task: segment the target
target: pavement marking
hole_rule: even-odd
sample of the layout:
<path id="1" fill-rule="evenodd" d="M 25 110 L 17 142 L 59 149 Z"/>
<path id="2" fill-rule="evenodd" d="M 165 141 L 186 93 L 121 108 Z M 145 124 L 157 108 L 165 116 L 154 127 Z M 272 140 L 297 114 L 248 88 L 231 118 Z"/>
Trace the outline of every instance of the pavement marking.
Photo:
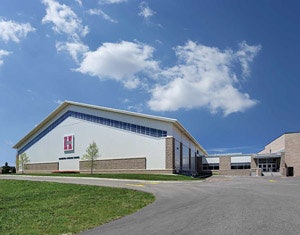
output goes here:
<path id="1" fill-rule="evenodd" d="M 126 186 L 130 186 L 141 187 L 145 187 L 145 185 L 143 184 L 126 184 Z"/>
<path id="2" fill-rule="evenodd" d="M 149 184 L 156 185 L 160 183 L 158 182 L 147 182 L 147 184 Z"/>
<path id="3" fill-rule="evenodd" d="M 269 182 L 278 182 L 275 180 L 269 180 Z"/>
<path id="4" fill-rule="evenodd" d="M 160 183 L 161 182 L 146 182 L 142 184 L 126 184 L 126 186 L 142 187 L 146 187 L 144 186 L 148 184 L 149 186 L 149 184 L 154 185 L 156 185 Z"/>

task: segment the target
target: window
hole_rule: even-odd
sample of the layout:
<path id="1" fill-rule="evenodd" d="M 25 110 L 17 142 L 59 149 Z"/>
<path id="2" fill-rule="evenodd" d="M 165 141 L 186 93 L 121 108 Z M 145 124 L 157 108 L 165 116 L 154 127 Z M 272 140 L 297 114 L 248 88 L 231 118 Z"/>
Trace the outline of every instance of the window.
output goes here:
<path id="1" fill-rule="evenodd" d="M 92 115 L 88 114 L 71 111 L 69 110 L 56 120 L 52 123 L 35 137 L 17 152 L 20 154 L 24 152 L 34 144 L 37 142 L 52 130 L 56 127 L 68 117 L 72 117 L 101 124 L 104 125 L 110 126 L 121 129 L 150 136 L 159 138 L 163 137 L 167 137 L 167 131 L 151 128 L 144 126 L 137 125 L 120 121 L 110 119 Z"/>
<path id="2" fill-rule="evenodd" d="M 208 164 L 203 164 L 203 170 L 219 170 L 219 163 L 210 163 Z"/>
<path id="3" fill-rule="evenodd" d="M 241 169 L 250 169 L 251 167 L 250 162 L 246 162 L 242 163 L 231 163 L 231 168 L 232 170 Z"/>

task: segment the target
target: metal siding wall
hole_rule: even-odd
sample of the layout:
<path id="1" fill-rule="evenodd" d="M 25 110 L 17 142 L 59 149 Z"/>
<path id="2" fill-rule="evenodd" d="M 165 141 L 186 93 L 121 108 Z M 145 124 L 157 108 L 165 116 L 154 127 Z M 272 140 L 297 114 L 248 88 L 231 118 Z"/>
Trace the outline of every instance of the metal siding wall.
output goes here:
<path id="1" fill-rule="evenodd" d="M 71 156 L 82 156 L 85 152 L 89 144 L 93 141 L 97 143 L 101 157 L 101 159 L 147 157 L 147 169 L 165 169 L 165 138 L 156 138 L 142 135 L 115 128 L 76 119 L 69 117 L 35 144 L 26 151 L 31 163 L 44 162 L 57 162 L 58 158 Z M 63 136 L 67 134 L 74 134 L 75 138 L 75 151 L 72 153 L 65 153 L 63 149 Z"/>
<path id="2" fill-rule="evenodd" d="M 183 164 L 182 168 L 183 170 L 188 171 L 190 170 L 189 163 L 189 148 L 187 146 L 183 145 L 182 144 L 183 150 Z"/>
<path id="3" fill-rule="evenodd" d="M 251 163 L 251 156 L 232 156 L 231 159 L 231 163 Z"/>
<path id="4" fill-rule="evenodd" d="M 148 126 L 153 128 L 165 130 L 169 133 L 173 132 L 172 131 L 172 124 L 170 123 L 148 118 L 144 118 L 136 116 L 133 116 L 126 114 L 119 113 L 93 109 L 74 106 L 71 105 L 68 109 L 73 111 L 80 112 L 97 116 L 100 116 L 104 118 L 107 118 L 124 122 L 132 123 L 137 125 Z"/>
<path id="5" fill-rule="evenodd" d="M 211 158 L 204 157 L 203 160 L 203 164 L 218 163 L 220 162 L 219 157 L 215 157 Z"/>
<path id="6" fill-rule="evenodd" d="M 182 143 L 183 153 L 183 163 L 182 170 L 188 170 L 195 171 L 196 169 L 195 158 L 195 154 L 197 150 L 195 143 L 191 141 L 187 138 L 185 134 L 181 133 L 174 125 L 172 132 L 175 139 L 175 146 L 177 141 L 177 143 L 181 143 L 180 142 Z M 189 162 L 189 160 L 189 147 L 191 150 L 191 157 Z M 203 155 L 203 151 L 202 153 L 200 150 L 199 148 L 199 155 Z M 175 158 L 176 156 L 176 147 L 175 149 Z M 181 166 L 177 167 L 180 168 L 180 167 Z M 190 166 L 189 164 L 190 161 Z"/>
<path id="7" fill-rule="evenodd" d="M 175 141 L 175 170 L 179 171 L 180 169 L 180 142 L 176 140 Z"/>

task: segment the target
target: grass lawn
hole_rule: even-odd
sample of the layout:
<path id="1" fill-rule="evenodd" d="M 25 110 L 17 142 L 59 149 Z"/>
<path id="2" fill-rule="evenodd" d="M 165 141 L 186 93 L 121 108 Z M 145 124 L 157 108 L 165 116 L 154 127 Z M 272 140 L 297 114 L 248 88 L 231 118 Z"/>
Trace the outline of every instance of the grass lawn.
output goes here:
<path id="1" fill-rule="evenodd" d="M 54 173 L 50 174 L 39 174 L 37 175 L 44 176 L 60 176 L 81 177 L 88 177 L 103 178 L 124 179 L 145 180 L 156 181 L 154 180 L 163 181 L 172 181 L 193 180 L 201 180 L 201 178 L 193 178 L 189 176 L 181 175 L 172 175 L 152 174 L 82 174 L 62 173 Z M 32 175 L 36 175 L 38 174 L 34 174 Z"/>
<path id="2" fill-rule="evenodd" d="M 87 229 L 92 228 L 134 212 L 154 201 L 155 197 L 150 194 L 142 192 L 126 189 L 93 186 L 66 184 L 43 182 L 19 181 L 11 180 L 0 180 L 0 234 L 36 235 L 45 234 L 73 234 Z"/>

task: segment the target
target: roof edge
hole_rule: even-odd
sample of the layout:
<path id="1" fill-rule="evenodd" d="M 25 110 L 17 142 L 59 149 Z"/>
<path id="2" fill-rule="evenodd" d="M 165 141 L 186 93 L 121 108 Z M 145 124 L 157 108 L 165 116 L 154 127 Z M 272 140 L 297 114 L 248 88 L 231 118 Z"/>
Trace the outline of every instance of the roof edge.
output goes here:
<path id="1" fill-rule="evenodd" d="M 95 109 L 97 110 L 101 110 L 129 115 L 139 117 L 151 119 L 155 119 L 161 121 L 172 123 L 188 136 L 188 138 L 192 140 L 206 155 L 207 153 L 205 150 L 185 128 L 175 119 L 158 116 L 151 115 L 134 112 L 123 110 L 99 106 L 71 101 L 66 100 L 61 104 L 54 110 L 43 120 L 36 126 L 27 134 L 13 146 L 14 150 L 18 148 L 23 144 L 37 132 L 44 127 L 58 114 L 66 108 L 71 105 L 77 106 L 79 107 Z"/>
<path id="2" fill-rule="evenodd" d="M 40 129 L 45 125 L 55 116 L 65 108 L 69 105 L 69 102 L 67 101 L 65 101 L 61 104 L 55 109 L 43 120 L 36 126 L 27 134 L 13 146 L 14 149 L 18 148 L 21 145 L 28 139 L 31 137 Z"/>
<path id="3" fill-rule="evenodd" d="M 68 104 L 81 107 L 90 108 L 94 109 L 107 111 L 111 112 L 127 114 L 133 116 L 141 117 L 146 118 L 159 120 L 169 122 L 175 122 L 178 120 L 174 119 L 165 117 L 146 114 L 135 112 L 124 110 L 112 108 L 101 106 L 94 105 L 83 103 L 75 102 L 66 100 L 66 101 L 63 102 Z"/>
<path id="4" fill-rule="evenodd" d="M 205 155 L 209 155 L 208 154 L 206 151 L 201 145 L 189 132 L 189 131 L 184 128 L 181 123 L 176 120 L 176 122 L 174 124 L 182 131 L 197 145 L 198 145 L 198 147 L 202 150 Z"/>

